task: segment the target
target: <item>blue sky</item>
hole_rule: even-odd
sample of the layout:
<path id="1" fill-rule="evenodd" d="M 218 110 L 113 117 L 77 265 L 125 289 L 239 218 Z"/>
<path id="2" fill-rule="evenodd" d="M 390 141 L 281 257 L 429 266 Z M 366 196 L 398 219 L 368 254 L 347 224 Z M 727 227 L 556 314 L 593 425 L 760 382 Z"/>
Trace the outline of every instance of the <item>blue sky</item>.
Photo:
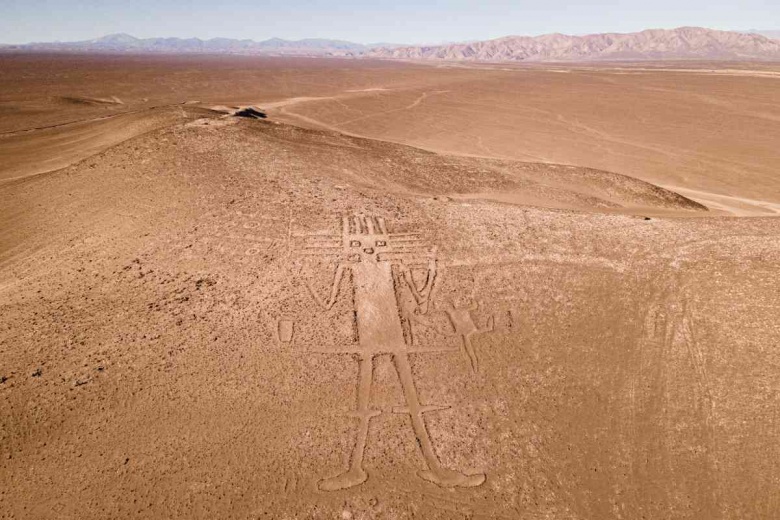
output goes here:
<path id="1" fill-rule="evenodd" d="M 32 41 L 64 41 L 88 39 L 111 33 L 124 32 L 140 37 L 169 36 L 210 38 L 215 37 L 248 38 L 260 40 L 276 36 L 289 39 L 311 37 L 343 39 L 364 43 L 378 42 L 423 43 L 485 39 L 514 34 L 534 35 L 556 32 L 579 34 L 602 32 L 630 32 L 647 28 L 670 28 L 687 25 L 733 30 L 762 29 L 780 29 L 780 0 L 654 0 L 598 0 L 587 2 L 570 2 L 554 0 L 513 1 L 485 0 L 481 1 L 391 0 L 364 2 L 349 0 L 280 0 L 271 2 L 262 0 L 0 0 L 0 43 L 24 43 Z"/>

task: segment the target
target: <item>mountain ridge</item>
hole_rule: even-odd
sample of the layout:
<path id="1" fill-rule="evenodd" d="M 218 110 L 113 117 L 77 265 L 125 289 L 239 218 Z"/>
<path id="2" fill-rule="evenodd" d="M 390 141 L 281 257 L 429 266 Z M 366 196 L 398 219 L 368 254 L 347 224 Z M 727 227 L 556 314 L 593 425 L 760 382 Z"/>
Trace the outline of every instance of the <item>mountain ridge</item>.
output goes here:
<path id="1" fill-rule="evenodd" d="M 115 33 L 92 39 L 72 42 L 36 42 L 25 44 L 3 46 L 5 50 L 33 51 L 119 52 L 162 53 L 201 53 L 236 54 L 326 55 L 351 52 L 362 53 L 372 48 L 372 46 L 341 40 L 313 38 L 294 40 L 275 38 L 259 41 L 248 39 L 236 39 L 220 37 L 210 39 L 169 37 L 139 38 L 126 33 Z M 392 48 L 392 44 L 375 44 L 384 48 Z"/>
<path id="2" fill-rule="evenodd" d="M 71 42 L 37 42 L 26 44 L 0 46 L 5 51 L 23 51 L 186 54 L 221 54 L 338 57 L 449 61 L 528 62 L 631 61 L 676 59 L 727 60 L 780 60 L 780 41 L 758 31 L 742 32 L 713 30 L 699 27 L 681 27 L 674 29 L 650 29 L 633 33 L 600 33 L 578 36 L 554 33 L 537 36 L 514 35 L 488 40 L 430 45 L 364 44 L 334 39 L 310 38 L 295 40 L 272 38 L 260 41 L 248 39 L 216 38 L 207 39 L 170 37 L 138 38 L 126 33 L 115 33 L 93 39 Z"/>
<path id="3" fill-rule="evenodd" d="M 574 36 L 557 33 L 535 36 L 508 36 L 491 40 L 436 46 L 410 46 L 391 49 L 381 48 L 370 50 L 364 54 L 368 57 L 449 61 L 481 61 L 498 62 L 521 61 L 587 61 L 681 59 L 699 59 L 732 60 L 741 59 L 780 60 L 780 42 L 759 34 L 715 30 L 698 27 L 681 27 L 674 29 L 650 29 L 633 33 L 601 33 L 582 36 Z"/>
<path id="4" fill-rule="evenodd" d="M 750 31 L 750 33 L 753 33 L 762 35 L 767 37 L 771 39 L 780 39 L 780 30 L 755 30 L 755 29 Z"/>

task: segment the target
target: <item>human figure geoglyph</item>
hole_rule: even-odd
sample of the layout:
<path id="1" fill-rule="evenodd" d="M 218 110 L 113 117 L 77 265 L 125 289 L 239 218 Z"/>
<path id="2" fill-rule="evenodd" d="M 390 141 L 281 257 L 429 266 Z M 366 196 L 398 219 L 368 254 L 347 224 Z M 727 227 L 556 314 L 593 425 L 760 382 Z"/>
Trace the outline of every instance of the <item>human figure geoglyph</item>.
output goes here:
<path id="1" fill-rule="evenodd" d="M 490 316 L 485 327 L 479 328 L 475 323 L 470 313 L 479 309 L 479 303 L 473 303 L 465 307 L 456 307 L 454 303 L 449 303 L 451 304 L 444 309 L 455 332 L 460 336 L 462 352 L 465 354 L 470 364 L 472 372 L 477 372 L 479 368 L 478 358 L 471 339 L 476 335 L 494 331 L 494 317 Z"/>
<path id="2" fill-rule="evenodd" d="M 320 490 L 331 491 L 348 488 L 364 483 L 368 478 L 363 463 L 370 420 L 381 412 L 371 408 L 371 389 L 373 382 L 373 358 L 383 355 L 390 356 L 402 387 L 406 406 L 392 411 L 410 415 L 413 430 L 427 467 L 418 473 L 420 477 L 443 487 L 472 487 L 481 485 L 486 479 L 485 473 L 463 473 L 443 466 L 437 456 L 425 423 L 423 414 L 448 408 L 444 406 L 424 405 L 420 402 L 408 356 L 410 352 L 432 352 L 414 348 L 410 327 L 401 317 L 410 315 L 410 306 L 416 306 L 418 313 L 426 314 L 437 275 L 436 249 L 429 247 L 417 233 L 389 233 L 383 218 L 357 216 L 342 218 L 342 235 L 308 235 L 301 254 L 335 256 L 338 261 L 328 295 L 323 298 L 307 284 L 313 298 L 324 309 L 331 309 L 337 300 L 345 271 L 351 270 L 358 337 L 357 344 L 336 352 L 359 355 L 358 395 L 357 408 L 353 415 L 359 423 L 348 469 L 341 474 L 318 481 Z M 395 286 L 399 282 L 409 289 L 412 297 L 399 303 Z M 452 323 L 464 338 L 470 338 L 471 331 L 465 331 L 461 325 L 462 320 L 456 319 Z M 412 276 L 412 268 L 423 268 L 427 273 L 419 283 Z"/>

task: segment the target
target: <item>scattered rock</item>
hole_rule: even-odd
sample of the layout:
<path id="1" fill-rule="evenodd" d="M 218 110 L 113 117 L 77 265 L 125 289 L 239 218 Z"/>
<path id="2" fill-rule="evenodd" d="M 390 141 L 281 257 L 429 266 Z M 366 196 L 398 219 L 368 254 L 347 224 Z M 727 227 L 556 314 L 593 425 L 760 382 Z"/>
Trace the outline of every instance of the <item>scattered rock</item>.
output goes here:
<path id="1" fill-rule="evenodd" d="M 216 282 L 208 278 L 200 278 L 195 282 L 196 290 L 200 290 L 202 286 L 212 286 L 216 284 Z"/>
<path id="2" fill-rule="evenodd" d="M 38 368 L 30 375 L 33 377 L 41 377 L 42 375 L 42 368 Z"/>
<path id="3" fill-rule="evenodd" d="M 253 119 L 266 119 L 267 115 L 263 112 L 256 109 L 252 107 L 246 107 L 246 108 L 238 110 L 232 114 L 236 117 L 241 117 Z"/>

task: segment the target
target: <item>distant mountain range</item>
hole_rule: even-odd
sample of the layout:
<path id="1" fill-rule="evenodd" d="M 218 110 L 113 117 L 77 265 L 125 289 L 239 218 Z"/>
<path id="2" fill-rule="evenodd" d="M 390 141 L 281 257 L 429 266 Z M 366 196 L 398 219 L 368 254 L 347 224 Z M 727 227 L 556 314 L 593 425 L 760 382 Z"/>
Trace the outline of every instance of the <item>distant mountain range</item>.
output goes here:
<path id="1" fill-rule="evenodd" d="M 511 36 L 485 41 L 435 46 L 416 46 L 372 49 L 362 52 L 363 56 L 398 59 L 507 62 L 530 61 L 585 61 L 626 60 L 696 59 L 711 60 L 780 60 L 780 40 L 771 39 L 762 34 L 721 31 L 695 27 L 683 27 L 670 30 L 655 29 L 625 34 L 615 33 L 575 36 L 552 34 L 537 37 Z"/>
<path id="2" fill-rule="evenodd" d="M 204 40 L 197 38 L 137 38 L 127 34 L 114 34 L 91 40 L 72 42 L 52 42 L 2 46 L 2 50 L 23 51 L 191 54 L 197 53 L 288 56 L 335 56 L 427 60 L 508 62 L 529 61 L 575 61 L 694 59 L 711 60 L 780 60 L 780 40 L 768 36 L 780 35 L 780 31 L 728 32 L 695 27 L 683 27 L 671 30 L 653 29 L 635 33 L 611 33 L 576 36 L 553 34 L 533 37 L 525 36 L 509 36 L 492 40 L 450 44 L 405 46 L 389 44 L 362 44 L 339 40 L 323 39 L 306 39 L 293 41 L 276 38 L 261 41 L 218 38 Z"/>
<path id="3" fill-rule="evenodd" d="M 260 41 L 245 39 L 216 38 L 205 40 L 197 38 L 151 38 L 141 39 L 124 33 L 109 35 L 96 39 L 72 42 L 47 42 L 2 46 L 6 50 L 35 51 L 113 52 L 124 53 L 172 53 L 177 54 L 196 53 L 267 55 L 298 55 L 309 56 L 340 55 L 349 53 L 361 54 L 375 47 L 394 48 L 394 44 L 384 44 L 366 45 L 345 41 L 325 39 L 306 39 L 293 41 L 276 38 Z"/>

